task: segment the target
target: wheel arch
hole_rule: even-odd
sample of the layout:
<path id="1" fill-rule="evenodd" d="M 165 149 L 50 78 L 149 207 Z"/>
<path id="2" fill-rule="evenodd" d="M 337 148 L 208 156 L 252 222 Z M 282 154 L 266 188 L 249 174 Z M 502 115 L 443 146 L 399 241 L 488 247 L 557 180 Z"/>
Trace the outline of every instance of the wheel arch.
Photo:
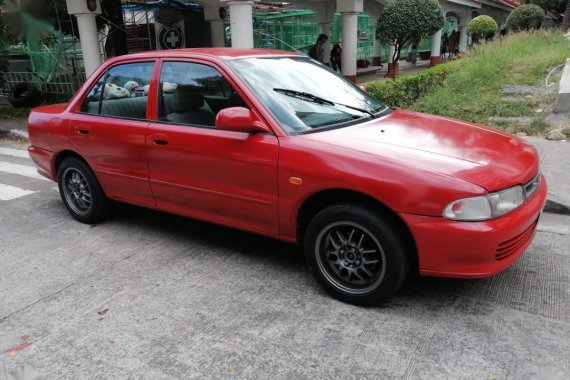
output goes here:
<path id="1" fill-rule="evenodd" d="M 83 161 L 84 162 L 91 168 L 89 164 L 87 162 L 81 155 L 74 151 L 70 150 L 64 150 L 60 152 L 54 157 L 52 171 L 53 169 L 54 177 L 57 181 L 58 175 L 58 171 L 61 164 L 65 159 L 70 157 L 74 157 Z"/>
<path id="2" fill-rule="evenodd" d="M 405 222 L 392 210 L 380 201 L 364 193 L 353 190 L 345 189 L 326 189 L 313 194 L 304 201 L 299 210 L 297 217 L 297 232 L 296 230 L 297 242 L 302 244 L 307 226 L 312 218 L 319 212 L 325 208 L 334 204 L 347 203 L 357 204 L 374 210 L 384 217 L 388 218 L 406 237 L 406 242 L 410 244 L 410 249 L 414 256 L 412 259 L 417 263 L 417 250 L 414 237 L 411 231 Z"/>

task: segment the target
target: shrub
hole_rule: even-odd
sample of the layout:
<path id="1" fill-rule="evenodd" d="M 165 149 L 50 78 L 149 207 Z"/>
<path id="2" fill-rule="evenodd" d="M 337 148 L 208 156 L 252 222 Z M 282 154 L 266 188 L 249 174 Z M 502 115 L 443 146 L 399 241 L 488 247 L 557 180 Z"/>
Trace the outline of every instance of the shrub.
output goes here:
<path id="1" fill-rule="evenodd" d="M 393 62 L 397 62 L 400 56 L 400 51 L 402 47 L 413 39 L 419 39 L 424 36 L 430 35 L 443 28 L 445 20 L 441 6 L 437 0 L 392 0 L 383 10 L 379 18 L 376 31 L 376 38 L 386 41 L 395 46 L 396 50 Z"/>
<path id="2" fill-rule="evenodd" d="M 382 103 L 391 107 L 404 108 L 410 106 L 423 96 L 429 93 L 438 87 L 444 85 L 448 74 L 453 67 L 457 64 L 457 61 L 443 65 L 439 65 L 427 70 L 397 78 L 393 81 L 387 81 L 367 83 L 366 85 L 368 93 Z"/>
<path id="3" fill-rule="evenodd" d="M 494 34 L 498 31 L 498 26 L 496 22 L 492 17 L 483 15 L 476 17 L 468 24 L 467 33 L 471 35 L 475 43 L 480 39 L 488 39 L 492 38 Z"/>
<path id="4" fill-rule="evenodd" d="M 511 12 L 506 21 L 506 25 L 509 30 L 516 32 L 524 30 L 538 29 L 543 21 L 545 13 L 543 9 L 537 5 L 533 4 L 526 4 L 522 5 Z"/>

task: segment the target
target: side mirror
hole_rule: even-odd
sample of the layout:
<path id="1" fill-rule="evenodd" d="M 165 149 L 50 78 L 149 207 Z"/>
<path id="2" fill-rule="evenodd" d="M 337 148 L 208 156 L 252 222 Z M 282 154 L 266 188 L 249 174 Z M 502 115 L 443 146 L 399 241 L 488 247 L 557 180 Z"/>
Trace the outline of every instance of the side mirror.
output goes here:
<path id="1" fill-rule="evenodd" d="M 244 107 L 230 107 L 220 110 L 218 113 L 215 120 L 215 127 L 216 129 L 240 132 L 249 133 L 259 132 L 262 133 L 271 133 L 270 129 L 264 124 L 258 121 L 254 120 L 254 116 L 250 110 Z"/>

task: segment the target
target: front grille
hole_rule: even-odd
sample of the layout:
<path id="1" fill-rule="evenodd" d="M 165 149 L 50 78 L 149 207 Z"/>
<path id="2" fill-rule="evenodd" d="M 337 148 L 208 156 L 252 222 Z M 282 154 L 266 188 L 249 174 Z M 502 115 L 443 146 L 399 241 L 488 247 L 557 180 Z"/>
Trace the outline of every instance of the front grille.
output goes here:
<path id="1" fill-rule="evenodd" d="M 512 254 L 516 252 L 519 248 L 526 244 L 533 236 L 537 226 L 538 222 L 538 217 L 533 224 L 524 231 L 515 237 L 501 243 L 497 247 L 495 256 L 496 260 L 502 260 L 508 257 Z"/>

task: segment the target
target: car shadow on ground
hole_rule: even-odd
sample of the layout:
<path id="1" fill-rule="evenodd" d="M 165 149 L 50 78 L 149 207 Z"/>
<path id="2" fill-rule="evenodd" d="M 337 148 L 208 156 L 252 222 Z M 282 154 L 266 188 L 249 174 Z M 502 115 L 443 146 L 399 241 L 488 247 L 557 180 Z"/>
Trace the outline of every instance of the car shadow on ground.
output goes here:
<path id="1" fill-rule="evenodd" d="M 262 261 L 270 265 L 304 273 L 308 277 L 312 276 L 306 264 L 302 246 L 283 242 L 266 237 L 214 224 L 149 209 L 123 204 L 116 204 L 112 218 L 115 223 L 134 225 L 135 228 L 152 230 L 179 240 L 210 247 L 216 250 L 227 250 L 239 255 L 247 256 L 251 259 Z M 479 284 L 486 287 L 486 280 L 468 280 L 422 277 L 412 268 L 411 272 L 391 303 L 384 306 L 391 307 L 403 306 L 401 301 L 405 300 L 405 303 L 442 301 L 442 297 L 447 298 L 455 294 L 460 294 Z M 315 281 L 314 286 L 326 297 L 324 292 Z"/>

